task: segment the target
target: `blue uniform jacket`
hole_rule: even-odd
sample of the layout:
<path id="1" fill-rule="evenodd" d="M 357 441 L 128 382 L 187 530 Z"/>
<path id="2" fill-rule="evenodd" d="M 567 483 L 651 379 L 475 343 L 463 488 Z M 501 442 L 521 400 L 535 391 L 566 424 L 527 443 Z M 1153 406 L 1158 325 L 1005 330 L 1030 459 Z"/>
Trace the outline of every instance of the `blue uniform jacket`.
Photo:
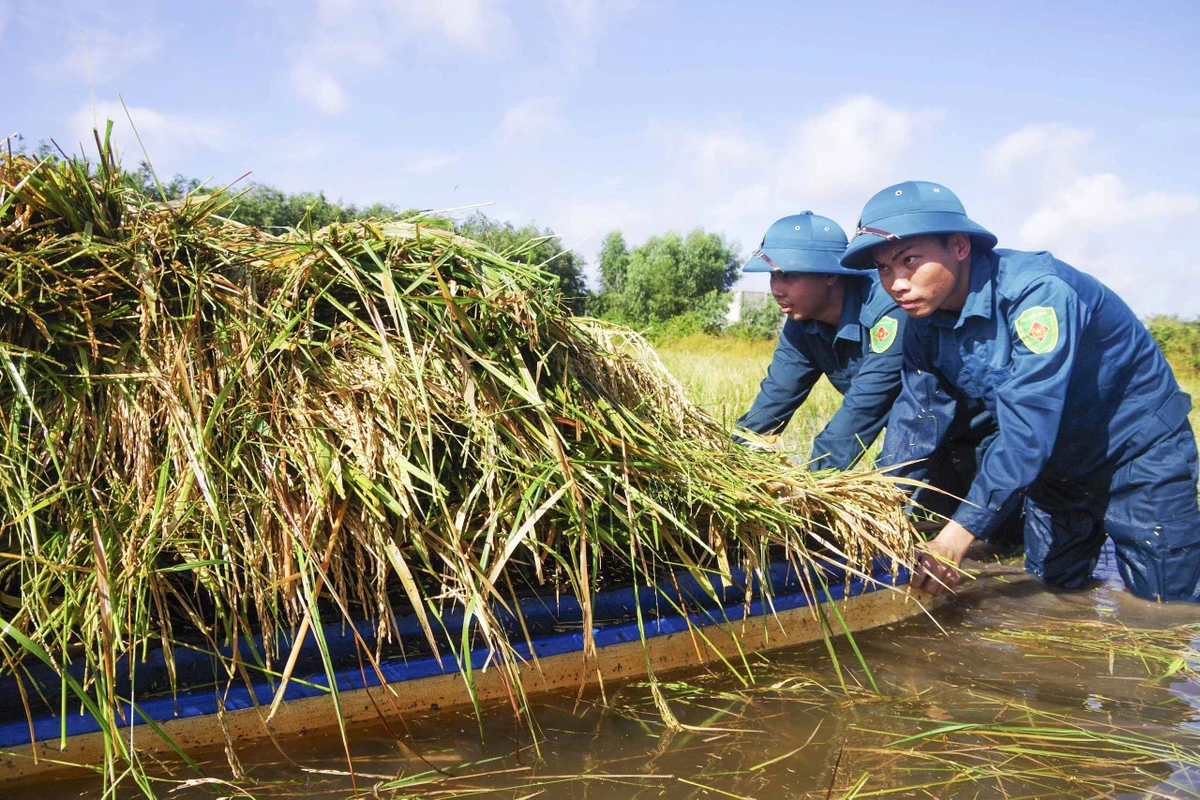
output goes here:
<path id="1" fill-rule="evenodd" d="M 786 321 L 765 379 L 750 410 L 737 421 L 738 427 L 762 434 L 776 434 L 783 430 L 823 374 L 844 397 L 842 406 L 814 441 L 811 469 L 848 468 L 872 444 L 884 426 L 900 387 L 901 345 L 906 319 L 873 275 L 848 280 L 839 324 L 837 329 L 821 321 Z"/>
<path id="2" fill-rule="evenodd" d="M 967 299 L 961 312 L 938 311 L 928 317 L 909 321 L 903 346 L 902 390 L 893 410 L 880 463 L 888 466 L 926 457 L 935 451 L 952 425 L 956 402 L 981 401 L 998 423 L 999 433 L 983 456 L 979 473 L 953 518 L 978 538 L 987 539 L 1038 478 L 1080 492 L 1107 493 L 1115 470 L 1186 421 L 1191 397 L 1181 392 L 1170 367 L 1142 323 L 1116 294 L 1095 279 L 1044 253 L 998 250 L 974 255 Z M 921 479 L 921 464 L 900 469 L 902 474 Z"/>

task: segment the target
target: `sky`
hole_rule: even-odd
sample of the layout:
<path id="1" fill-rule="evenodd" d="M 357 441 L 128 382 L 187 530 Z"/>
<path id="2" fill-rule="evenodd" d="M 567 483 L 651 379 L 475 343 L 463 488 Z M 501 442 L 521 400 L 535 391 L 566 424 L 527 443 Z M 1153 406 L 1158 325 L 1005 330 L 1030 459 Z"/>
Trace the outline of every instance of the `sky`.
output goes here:
<path id="1" fill-rule="evenodd" d="M 111 118 L 124 162 L 133 167 L 147 155 L 161 176 L 183 173 L 223 185 L 240 177 L 294 191 L 323 190 L 331 200 L 435 209 L 483 207 L 490 217 L 548 227 L 593 264 L 605 233 L 620 228 L 632 246 L 665 231 L 700 227 L 727 235 L 748 255 L 774 219 L 808 209 L 833 218 L 851 233 L 863 205 L 877 190 L 907 179 L 935 180 L 955 190 L 972 218 L 998 235 L 1002 247 L 1048 251 L 1109 284 L 1139 312 L 1200 316 L 1200 268 L 1194 262 L 1200 214 L 1200 2 L 1031 2 L 822 3 L 685 0 L 123 0 L 0 0 L 0 47 L 6 56 L 5 117 L 29 147 L 51 138 L 67 151 L 94 153 L 91 128 Z M 749 275 L 743 288 L 763 288 Z"/>

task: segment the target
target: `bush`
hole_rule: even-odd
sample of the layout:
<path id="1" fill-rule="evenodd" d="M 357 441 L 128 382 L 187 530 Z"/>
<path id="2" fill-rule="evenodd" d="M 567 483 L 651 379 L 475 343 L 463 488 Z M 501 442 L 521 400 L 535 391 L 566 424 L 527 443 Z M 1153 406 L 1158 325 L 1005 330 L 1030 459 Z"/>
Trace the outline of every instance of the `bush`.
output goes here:
<path id="1" fill-rule="evenodd" d="M 725 319 L 730 300 L 729 292 L 711 291 L 695 302 L 693 308 L 664 320 L 652 322 L 645 331 L 647 338 L 657 344 L 700 334 L 714 336 L 722 333 L 725 327 Z"/>
<path id="2" fill-rule="evenodd" d="M 726 333 L 740 338 L 770 340 L 778 338 L 785 320 L 784 316 L 780 311 L 778 304 L 770 297 L 756 302 L 744 303 L 740 321 L 731 325 L 726 329 Z"/>
<path id="3" fill-rule="evenodd" d="M 1175 371 L 1189 373 L 1200 371 L 1200 320 L 1185 321 L 1173 316 L 1154 316 L 1145 321 L 1146 326 Z"/>

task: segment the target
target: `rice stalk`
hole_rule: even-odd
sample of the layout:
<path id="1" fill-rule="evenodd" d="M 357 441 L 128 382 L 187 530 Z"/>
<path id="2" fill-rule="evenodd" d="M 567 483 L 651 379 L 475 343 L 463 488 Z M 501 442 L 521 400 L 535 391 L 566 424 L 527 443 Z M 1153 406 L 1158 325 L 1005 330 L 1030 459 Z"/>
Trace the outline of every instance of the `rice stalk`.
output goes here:
<path id="1" fill-rule="evenodd" d="M 1200 623 L 1188 623 L 1160 629 L 1132 628 L 1119 623 L 1100 620 L 1074 620 L 1070 621 L 1049 621 L 1039 624 L 1023 623 L 1021 628 L 999 629 L 986 633 L 985 640 L 1019 647 L 1030 658 L 1060 657 L 1075 660 L 1090 658 L 1104 663 L 1109 674 L 1113 674 L 1117 658 L 1141 665 L 1148 678 L 1162 680 L 1175 676 L 1194 679 L 1200 676 Z"/>
<path id="2" fill-rule="evenodd" d="M 62 707 L 83 705 L 103 723 L 111 745 L 104 773 L 111 784 L 137 759 L 121 741 L 119 661 L 185 643 L 212 651 L 262 635 L 261 664 L 225 664 L 230 679 L 251 667 L 288 678 L 289 633 L 335 619 L 370 620 L 377 631 L 376 660 L 387 646 L 443 648 L 457 656 L 469 688 L 474 680 L 465 651 L 486 645 L 512 687 L 514 708 L 523 708 L 516 656 L 497 612 L 518 606 L 517 585 L 567 590 L 580 600 L 589 637 L 592 594 L 635 573 L 640 581 L 685 566 L 712 592 L 707 575 L 739 564 L 754 572 L 783 556 L 803 568 L 845 563 L 851 574 L 869 574 L 876 557 L 910 564 L 914 539 L 895 482 L 872 472 L 817 479 L 771 455 L 732 445 L 727 430 L 691 403 L 642 338 L 622 327 L 570 315 L 542 269 L 506 260 L 436 225 L 368 222 L 276 236 L 221 220 L 222 192 L 164 207 L 134 193 L 105 142 L 98 160 L 35 161 L 12 153 L 0 162 L 0 647 L 8 673 L 35 654 L 64 675 L 68 662 L 87 664 L 81 682 L 63 688 Z M 419 614 L 426 642 L 398 642 L 396 616 Z M 442 618 L 455 608 L 467 614 L 459 639 L 448 638 Z"/>

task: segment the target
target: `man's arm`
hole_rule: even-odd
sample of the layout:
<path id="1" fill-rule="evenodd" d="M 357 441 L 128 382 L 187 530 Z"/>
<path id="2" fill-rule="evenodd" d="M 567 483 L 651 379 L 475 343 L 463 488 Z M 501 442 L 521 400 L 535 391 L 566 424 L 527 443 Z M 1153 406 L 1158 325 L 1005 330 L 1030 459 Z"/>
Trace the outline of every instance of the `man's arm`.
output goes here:
<path id="1" fill-rule="evenodd" d="M 1022 499 L 1025 491 L 1043 470 L 1053 450 L 1057 438 L 1079 342 L 1091 314 L 1069 287 L 1058 278 L 1048 276 L 1031 286 L 1009 311 L 1007 322 L 1012 339 L 1011 367 L 995 391 L 998 435 L 985 452 L 978 475 L 953 518 L 977 538 L 987 538 Z"/>
<path id="2" fill-rule="evenodd" d="M 789 327 L 795 323 L 788 321 L 782 331 L 766 376 L 761 383 L 757 397 L 749 410 L 737 420 L 735 427 L 767 435 L 776 435 L 784 429 L 797 409 L 804 403 L 822 373 L 820 369 L 807 351 L 802 333 L 796 328 L 789 332 Z"/>
<path id="3" fill-rule="evenodd" d="M 959 405 L 931 366 L 936 352 L 936 340 L 921 333 L 921 326 L 913 324 L 906 327 L 902 349 L 901 388 L 889 415 L 884 445 L 877 463 L 881 467 L 891 467 L 891 474 L 916 481 L 923 481 L 927 478 L 925 460 L 938 449 L 955 419 Z"/>
<path id="4" fill-rule="evenodd" d="M 1012 339 L 1012 361 L 1006 378 L 996 389 L 996 412 L 999 434 L 983 456 L 980 471 L 952 519 L 929 545 L 911 584 L 937 594 L 957 584 L 960 578 L 957 568 L 972 540 L 989 537 L 1022 499 L 1025 491 L 1043 470 L 1054 448 L 1063 413 L 1075 355 L 1090 315 L 1073 291 L 1058 279 L 1050 277 L 1035 283 L 1010 310 L 1007 321 Z"/>
<path id="5" fill-rule="evenodd" d="M 881 467 L 892 467 L 891 474 L 919 482 L 927 481 L 929 475 L 926 461 L 942 444 L 961 406 L 932 369 L 936 340 L 920 335 L 920 326 L 910 325 L 904 340 L 901 390 L 889 417 L 884 447 L 878 462 Z M 928 543 L 924 552 L 919 553 L 910 585 L 936 594 L 958 582 L 957 566 L 971 540 L 969 532 L 964 545 L 962 536 L 954 537 L 955 530 L 944 530 L 938 540 Z"/>
<path id="6" fill-rule="evenodd" d="M 839 409 L 813 442 L 811 469 L 832 468 L 842 470 L 850 468 L 873 443 L 887 422 L 889 414 L 901 390 L 904 333 L 907 326 L 907 315 L 892 310 L 869 329 L 874 332 L 886 320 L 896 327 L 890 330 L 891 338 L 884 347 L 869 347 Z M 884 327 L 885 335 L 890 328 Z"/>

